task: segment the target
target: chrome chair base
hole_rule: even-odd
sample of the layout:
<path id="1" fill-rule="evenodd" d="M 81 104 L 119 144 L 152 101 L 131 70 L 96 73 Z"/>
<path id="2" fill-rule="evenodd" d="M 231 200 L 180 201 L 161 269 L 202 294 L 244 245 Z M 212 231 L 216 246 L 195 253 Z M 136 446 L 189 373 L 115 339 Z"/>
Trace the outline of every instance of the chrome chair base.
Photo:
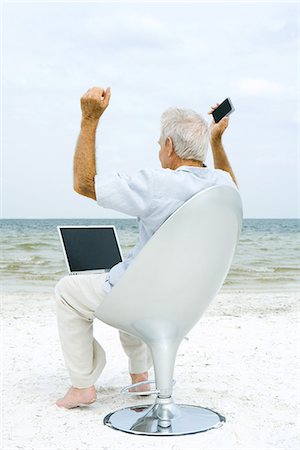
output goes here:
<path id="1" fill-rule="evenodd" d="M 112 428 L 121 431 L 134 434 L 147 435 L 172 436 L 193 434 L 210 430 L 222 426 L 226 419 L 216 412 L 206 408 L 188 405 L 180 405 L 174 404 L 172 399 L 160 399 L 158 398 L 154 405 L 145 405 L 129 407 L 108 414 L 104 419 L 103 423 Z"/>

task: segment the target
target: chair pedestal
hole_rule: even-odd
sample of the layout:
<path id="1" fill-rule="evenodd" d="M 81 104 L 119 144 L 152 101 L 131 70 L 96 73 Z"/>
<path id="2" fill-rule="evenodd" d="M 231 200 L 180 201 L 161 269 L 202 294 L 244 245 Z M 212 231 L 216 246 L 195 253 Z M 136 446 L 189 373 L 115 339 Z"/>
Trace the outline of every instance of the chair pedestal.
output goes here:
<path id="1" fill-rule="evenodd" d="M 184 435 L 202 432 L 222 426 L 226 419 L 219 414 L 209 409 L 196 406 L 184 405 L 178 405 L 174 403 L 172 397 L 166 398 L 157 398 L 153 405 L 145 405 L 129 407 L 116 411 L 107 415 L 104 419 L 104 424 L 112 428 L 129 433 L 145 435 Z"/>

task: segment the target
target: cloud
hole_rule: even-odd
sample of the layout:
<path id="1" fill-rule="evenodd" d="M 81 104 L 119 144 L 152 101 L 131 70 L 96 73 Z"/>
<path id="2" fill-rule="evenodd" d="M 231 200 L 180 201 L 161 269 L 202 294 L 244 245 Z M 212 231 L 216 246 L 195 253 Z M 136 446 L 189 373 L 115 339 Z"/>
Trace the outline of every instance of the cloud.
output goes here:
<path id="1" fill-rule="evenodd" d="M 285 87 L 281 84 L 276 83 L 262 78 L 244 78 L 238 81 L 237 86 L 239 91 L 241 95 L 258 96 L 265 95 L 267 96 L 285 92 Z"/>
<path id="2" fill-rule="evenodd" d="M 99 15 L 91 16 L 86 20 L 81 32 L 85 31 L 91 38 L 95 46 L 99 46 L 99 42 L 108 49 L 115 51 L 133 48 L 141 48 L 144 50 L 164 48 L 165 43 L 171 42 L 174 38 L 161 21 L 152 16 L 136 12 L 111 15 L 111 13 L 101 19 Z"/>

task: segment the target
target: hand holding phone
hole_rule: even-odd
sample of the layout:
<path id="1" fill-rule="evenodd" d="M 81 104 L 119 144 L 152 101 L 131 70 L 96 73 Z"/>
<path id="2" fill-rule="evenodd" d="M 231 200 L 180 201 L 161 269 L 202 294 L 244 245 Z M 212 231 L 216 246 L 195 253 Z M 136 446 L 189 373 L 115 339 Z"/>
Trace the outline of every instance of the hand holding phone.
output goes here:
<path id="1" fill-rule="evenodd" d="M 230 114 L 235 110 L 230 99 L 231 98 L 226 98 L 221 104 L 217 104 L 217 107 L 212 107 L 212 113 L 215 123 L 218 123 L 221 119 Z"/>
<path id="2" fill-rule="evenodd" d="M 213 115 L 213 119 L 211 123 L 210 128 L 211 138 L 220 138 L 227 127 L 230 120 L 226 117 L 234 111 L 234 108 L 229 98 L 228 98 L 221 103 L 221 104 L 217 103 L 216 105 L 211 107 L 210 111 L 207 113 Z"/>

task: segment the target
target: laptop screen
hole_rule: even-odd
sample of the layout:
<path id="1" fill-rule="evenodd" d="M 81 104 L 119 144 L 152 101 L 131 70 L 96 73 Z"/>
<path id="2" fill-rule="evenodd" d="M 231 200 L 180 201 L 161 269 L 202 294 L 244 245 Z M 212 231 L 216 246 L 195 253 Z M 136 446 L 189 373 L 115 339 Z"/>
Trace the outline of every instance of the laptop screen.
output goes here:
<path id="1" fill-rule="evenodd" d="M 69 266 L 71 272 L 76 272 L 88 270 L 97 270 L 101 269 L 110 270 L 113 266 L 122 261 L 122 257 L 116 236 L 115 231 L 113 227 L 92 227 L 59 227 L 60 232 Z"/>

